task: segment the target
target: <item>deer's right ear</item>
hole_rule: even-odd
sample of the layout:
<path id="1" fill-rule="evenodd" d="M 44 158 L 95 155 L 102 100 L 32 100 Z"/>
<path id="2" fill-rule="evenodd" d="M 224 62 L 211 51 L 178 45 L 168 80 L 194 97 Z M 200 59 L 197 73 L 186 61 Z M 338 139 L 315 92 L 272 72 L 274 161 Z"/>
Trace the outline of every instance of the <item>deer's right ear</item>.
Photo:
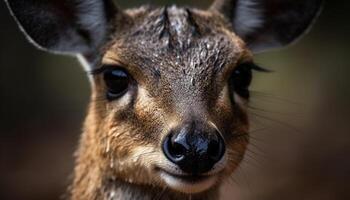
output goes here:
<path id="1" fill-rule="evenodd" d="M 5 0 L 11 12 L 21 29 L 26 35 L 31 42 L 41 49 L 57 53 L 68 54 L 88 53 L 97 50 L 104 42 L 107 38 L 110 31 L 110 24 L 118 12 L 112 0 Z"/>
<path id="2" fill-rule="evenodd" d="M 233 31 L 245 41 L 250 49 L 255 53 L 266 51 L 271 49 L 285 46 L 293 42 L 305 33 L 313 23 L 320 12 L 323 2 L 323 0 L 215 0 L 210 9 L 221 13 L 232 23 Z"/>

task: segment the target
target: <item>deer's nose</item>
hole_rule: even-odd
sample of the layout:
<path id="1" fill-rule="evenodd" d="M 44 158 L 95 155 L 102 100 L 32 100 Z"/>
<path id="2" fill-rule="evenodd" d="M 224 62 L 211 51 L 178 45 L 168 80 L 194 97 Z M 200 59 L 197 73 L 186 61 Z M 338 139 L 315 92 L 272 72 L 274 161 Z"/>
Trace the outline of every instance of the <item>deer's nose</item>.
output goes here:
<path id="1" fill-rule="evenodd" d="M 205 131 L 200 130 L 191 128 L 184 128 L 177 132 L 173 131 L 167 135 L 163 143 L 162 148 L 165 155 L 169 160 L 175 164 L 182 170 L 187 173 L 192 174 L 200 174 L 205 173 L 211 170 L 216 163 L 220 161 L 224 154 L 225 150 L 225 145 L 224 140 L 220 134 L 216 131 L 213 131 L 213 133 L 209 133 Z"/>

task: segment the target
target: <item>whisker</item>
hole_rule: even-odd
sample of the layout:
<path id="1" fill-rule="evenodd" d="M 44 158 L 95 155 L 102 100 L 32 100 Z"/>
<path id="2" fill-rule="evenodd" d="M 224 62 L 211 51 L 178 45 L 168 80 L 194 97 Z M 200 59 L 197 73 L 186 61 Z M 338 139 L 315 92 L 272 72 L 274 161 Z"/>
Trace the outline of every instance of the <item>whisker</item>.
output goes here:
<path id="1" fill-rule="evenodd" d="M 257 168 L 261 167 L 262 165 L 259 160 L 254 157 L 248 153 L 245 154 L 246 157 L 245 162 L 247 162 L 247 164 L 250 164 Z"/>
<path id="2" fill-rule="evenodd" d="M 256 117 L 256 116 L 249 114 L 251 115 L 249 115 L 252 126 L 255 124 L 259 124 L 255 126 L 259 127 L 262 126 L 262 127 L 268 129 L 266 128 L 270 128 L 266 126 L 266 123 L 263 123 L 261 119 Z"/>
<path id="3" fill-rule="evenodd" d="M 262 128 L 261 128 L 249 131 L 250 134 L 251 134 L 263 131 L 269 129 L 266 127 Z M 251 137 L 252 136 L 250 136 L 250 137 Z"/>
<path id="4" fill-rule="evenodd" d="M 299 102 L 293 101 L 287 98 L 281 97 L 275 95 L 260 91 L 250 90 L 250 92 L 254 97 L 252 99 L 253 101 L 255 96 L 256 97 L 266 98 L 265 99 L 265 100 L 267 99 L 274 100 L 271 102 L 275 102 L 277 101 L 285 103 L 287 103 L 300 106 L 300 105 L 304 105 L 303 104 Z"/>
<path id="5" fill-rule="evenodd" d="M 300 113 L 295 113 L 281 112 L 269 110 L 264 109 L 256 107 L 256 106 L 249 105 L 247 106 L 249 110 L 265 113 L 278 115 L 287 116 L 299 117 L 303 117 L 304 114 Z"/>
<path id="6" fill-rule="evenodd" d="M 264 154 L 264 150 L 262 150 L 259 146 L 252 142 L 248 145 L 250 145 L 256 149 L 260 152 L 265 155 L 267 154 Z"/>
<path id="7" fill-rule="evenodd" d="M 290 124 L 279 120 L 275 119 L 265 116 L 263 116 L 257 113 L 252 113 L 254 112 L 250 113 L 255 116 L 269 121 L 274 122 L 285 127 L 290 128 L 290 129 L 295 131 L 297 133 L 305 134 L 305 132 Z"/>
<path id="8" fill-rule="evenodd" d="M 164 194 L 165 194 L 165 190 L 166 191 L 168 187 L 166 187 L 168 186 L 164 187 L 160 193 L 155 196 L 156 197 L 151 199 L 157 200 L 161 200 Z"/>

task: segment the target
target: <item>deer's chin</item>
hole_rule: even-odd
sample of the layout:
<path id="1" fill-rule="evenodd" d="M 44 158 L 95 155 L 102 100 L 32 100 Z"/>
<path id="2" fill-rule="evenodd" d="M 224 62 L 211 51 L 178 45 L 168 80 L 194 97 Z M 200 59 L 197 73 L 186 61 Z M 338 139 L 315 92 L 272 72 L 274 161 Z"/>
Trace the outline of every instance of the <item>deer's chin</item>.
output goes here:
<path id="1" fill-rule="evenodd" d="M 168 187 L 176 191 L 183 192 L 181 193 L 191 194 L 203 192 L 213 187 L 216 183 L 218 179 L 218 175 L 202 176 L 185 176 L 173 174 L 163 170 L 160 171 L 160 176 L 162 180 L 166 183 Z"/>

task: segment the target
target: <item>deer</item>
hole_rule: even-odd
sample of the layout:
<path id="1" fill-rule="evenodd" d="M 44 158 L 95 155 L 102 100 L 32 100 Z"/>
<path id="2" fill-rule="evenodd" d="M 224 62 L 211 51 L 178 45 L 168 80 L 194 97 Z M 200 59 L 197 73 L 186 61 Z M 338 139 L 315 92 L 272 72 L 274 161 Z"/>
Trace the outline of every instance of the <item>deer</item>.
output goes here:
<path id="1" fill-rule="evenodd" d="M 314 23 L 320 12 L 323 0 L 215 0 L 208 9 L 174 6 L 151 6 L 147 5 L 130 9 L 120 9 L 113 0 L 4 0 L 12 15 L 27 39 L 39 49 L 53 53 L 77 57 L 87 73 L 91 87 L 91 98 L 75 158 L 74 178 L 69 189 L 69 200 L 125 200 L 138 199 L 142 200 L 161 199 L 172 200 L 191 199 L 195 200 L 204 199 L 213 200 L 220 199 L 220 188 L 235 171 L 244 158 L 250 136 L 250 126 L 247 108 L 250 97 L 249 89 L 253 76 L 253 71 L 265 71 L 254 62 L 254 55 L 292 44 L 307 32 Z"/>

